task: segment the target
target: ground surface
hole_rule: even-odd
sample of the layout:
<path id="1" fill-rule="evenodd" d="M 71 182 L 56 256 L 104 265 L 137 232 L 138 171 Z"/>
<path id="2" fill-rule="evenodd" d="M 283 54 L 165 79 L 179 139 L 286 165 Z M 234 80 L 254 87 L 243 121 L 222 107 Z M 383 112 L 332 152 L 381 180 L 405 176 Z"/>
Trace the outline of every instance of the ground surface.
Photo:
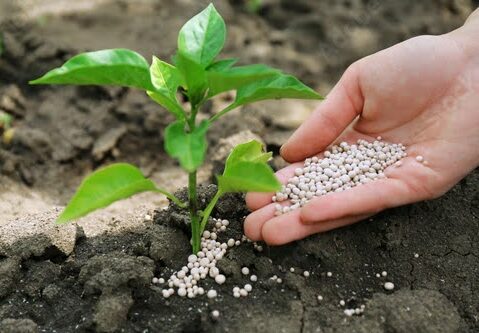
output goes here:
<path id="1" fill-rule="evenodd" d="M 217 288 L 221 296 L 214 301 L 204 299 L 186 300 L 174 297 L 164 301 L 158 288 L 150 285 L 152 275 L 165 275 L 182 266 L 188 253 L 188 235 L 178 226 L 184 219 L 181 211 L 157 211 L 153 222 L 143 216 L 167 204 L 165 198 L 144 194 L 81 220 L 79 226 L 53 227 L 52 222 L 59 211 L 53 206 L 65 204 L 82 177 L 94 168 L 117 160 L 133 162 L 164 186 L 175 190 L 186 179 L 162 150 L 161 132 L 171 117 L 138 92 L 124 89 L 85 87 L 30 87 L 25 83 L 80 51 L 117 47 L 133 48 L 149 58 L 153 53 L 167 60 L 174 50 L 177 31 L 183 22 L 205 5 L 207 1 L 83 1 L 81 6 L 72 6 L 61 0 L 22 2 L 23 9 L 14 1 L 0 1 L 0 17 L 5 49 L 0 58 L 0 108 L 15 116 L 13 143 L 0 145 L 0 332 L 77 332 L 87 331 L 168 332 L 469 332 L 479 331 L 479 174 L 477 170 L 441 199 L 396 209 L 349 228 L 314 237 L 287 246 L 256 252 L 248 242 L 231 250 L 220 266 L 227 276 L 227 284 Z M 352 61 L 412 36 L 425 33 L 438 34 L 459 26 L 475 4 L 468 1 L 265 1 L 257 15 L 246 12 L 241 1 L 215 1 L 229 25 L 229 38 L 225 56 L 239 56 L 244 63 L 261 62 L 282 68 L 326 93 Z M 275 151 L 313 108 L 312 104 L 283 101 L 252 106 L 242 112 L 232 113 L 216 126 L 209 138 L 211 152 L 219 152 L 231 142 L 258 135 Z M 215 215 L 231 219 L 233 225 L 224 237 L 240 237 L 242 218 L 247 213 L 238 198 L 229 198 L 220 205 Z M 260 277 L 250 297 L 240 300 L 232 298 L 232 286 L 247 282 L 238 269 L 246 265 Z M 207 182 L 222 156 L 214 156 L 201 172 L 201 179 Z M 346 317 L 342 310 L 366 305 L 361 316 Z M 208 315 L 213 308 L 221 311 L 221 319 L 214 323 Z M 396 287 L 394 292 L 384 292 L 383 282 L 392 280 Z M 215 100 L 208 111 L 213 113 L 224 100 Z M 273 274 L 284 279 L 281 285 L 268 280 Z M 375 274 L 387 270 L 387 277 L 376 278 Z M 302 276 L 303 269 L 311 272 L 309 279 Z M 345 299 L 345 308 L 338 304 Z"/>

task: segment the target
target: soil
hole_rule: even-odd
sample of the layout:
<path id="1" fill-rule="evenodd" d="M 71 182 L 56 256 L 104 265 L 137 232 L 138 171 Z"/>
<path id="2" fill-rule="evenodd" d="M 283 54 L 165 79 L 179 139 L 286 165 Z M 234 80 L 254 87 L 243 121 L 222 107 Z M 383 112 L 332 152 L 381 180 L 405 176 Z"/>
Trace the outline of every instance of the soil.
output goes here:
<path id="1" fill-rule="evenodd" d="M 9 1 L 0 1 L 0 28 L 6 48 L 0 58 L 0 108 L 15 116 L 13 142 L 0 146 L 0 332 L 413 332 L 479 332 L 479 170 L 474 171 L 442 198 L 387 211 L 365 222 L 280 247 L 267 247 L 259 253 L 247 242 L 230 250 L 219 266 L 228 279 L 221 287 L 207 280 L 204 285 L 219 290 L 218 299 L 162 298 L 160 286 L 150 284 L 152 276 L 167 276 L 184 264 L 190 249 L 186 214 L 174 206 L 156 211 L 153 223 L 147 219 L 137 222 L 126 213 L 118 213 L 131 227 L 120 232 L 91 232 L 82 224 L 69 230 L 70 244 L 61 247 L 53 238 L 61 234 L 27 233 L 5 242 L 6 226 L 19 222 L 42 229 L 42 223 L 50 223 L 58 213 L 53 204 L 65 204 L 82 177 L 96 167 L 119 160 L 137 164 L 149 175 L 161 175 L 178 189 L 178 168 L 162 151 L 162 130 L 173 118 L 139 92 L 127 89 L 94 87 L 29 87 L 27 81 L 58 65 L 77 52 L 114 47 L 133 48 L 149 58 L 153 53 L 167 60 L 174 50 L 177 30 L 185 20 L 206 5 L 207 1 L 103 1 L 92 10 L 19 19 L 22 10 Z M 478 3 L 471 1 L 307 1 L 265 0 L 257 14 L 246 11 L 242 0 L 215 1 L 228 24 L 229 39 L 225 55 L 239 57 L 243 63 L 263 62 L 295 74 L 325 94 L 352 61 L 414 35 L 443 33 L 459 26 Z M 217 124 L 209 137 L 211 153 L 225 144 L 221 139 L 249 131 L 263 139 L 274 152 L 310 111 L 312 105 L 294 102 L 274 102 L 251 106 L 242 112 L 234 112 Z M 224 238 L 241 238 L 243 217 L 247 214 L 240 195 L 222 199 L 213 215 L 232 221 Z M 249 297 L 240 299 L 232 298 L 232 288 L 248 281 L 239 271 L 244 265 L 260 277 Z M 344 308 L 366 307 L 362 315 L 346 317 Z M 203 205 L 214 190 L 214 184 L 200 189 Z M 388 280 L 396 284 L 393 292 L 384 291 L 383 284 Z M 206 111 L 213 112 L 224 101 L 215 99 Z M 214 322 L 209 313 L 219 309 L 221 318 Z M 209 163 L 217 171 L 220 158 L 214 156 Z M 211 178 L 211 169 L 205 168 L 202 180 Z M 275 274 L 283 280 L 280 285 L 269 278 Z M 306 269 L 312 274 L 308 279 L 301 274 Z M 381 271 L 387 271 L 387 277 L 376 278 Z M 276 159 L 275 167 L 285 163 Z"/>
<path id="2" fill-rule="evenodd" d="M 203 287 L 216 289 L 220 296 L 212 301 L 204 297 L 191 300 L 177 297 L 163 298 L 160 286 L 150 284 L 153 276 L 167 277 L 184 265 L 190 249 L 186 213 L 173 205 L 167 210 L 157 211 L 154 221 L 145 227 L 115 236 L 109 235 L 88 238 L 78 229 L 75 249 L 67 256 L 50 242 L 34 238 L 21 240 L 21 244 L 12 244 L 9 256 L 5 251 L 0 262 L 0 309 L 1 327 L 5 332 L 89 332 L 279 332 L 472 332 L 478 329 L 477 318 L 479 265 L 477 185 L 479 173 L 475 172 L 440 199 L 389 211 L 369 221 L 351 227 L 312 237 L 287 246 L 266 248 L 263 252 L 255 251 L 252 243 L 245 242 L 229 251 L 217 265 L 227 277 L 226 284 L 219 286 L 211 280 L 205 280 Z M 238 204 L 242 195 L 229 195 L 220 202 L 213 215 L 230 218 L 230 226 L 219 239 L 240 238 L 242 233 L 241 221 L 247 212 L 244 206 Z M 240 271 L 246 265 L 258 278 L 248 298 L 237 299 L 232 296 L 232 288 L 250 282 Z M 204 205 L 214 195 L 215 185 L 200 188 L 200 202 Z M 364 314 L 347 318 L 342 311 L 346 308 L 355 308 L 365 304 Z M 397 292 L 384 292 L 384 281 L 394 281 Z M 222 314 L 217 322 L 208 316 L 215 308 Z M 270 279 L 274 274 L 284 280 L 281 284 Z M 388 276 L 378 278 L 375 274 L 386 270 Z M 311 274 L 307 278 L 302 274 L 306 270 Z M 347 302 L 345 307 L 339 305 L 340 300 Z M 20 331 L 22 325 L 31 328 Z M 183 190 L 178 196 L 186 196 Z M 317 295 L 324 297 L 318 302 Z"/>

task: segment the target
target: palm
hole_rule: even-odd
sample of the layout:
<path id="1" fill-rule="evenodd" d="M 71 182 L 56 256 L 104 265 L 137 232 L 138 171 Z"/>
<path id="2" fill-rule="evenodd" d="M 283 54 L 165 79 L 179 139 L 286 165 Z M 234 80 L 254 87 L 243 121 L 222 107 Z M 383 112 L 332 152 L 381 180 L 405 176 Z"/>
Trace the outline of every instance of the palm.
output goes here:
<path id="1" fill-rule="evenodd" d="M 359 61 L 349 69 L 318 111 L 299 129 L 281 151 L 287 161 L 298 162 L 309 156 L 318 154 L 334 141 L 354 141 L 360 138 L 372 140 L 379 136 L 390 142 L 400 142 L 407 146 L 409 156 L 401 167 L 389 167 L 386 171 L 387 179 L 376 181 L 347 191 L 316 198 L 300 210 L 274 218 L 270 195 L 258 194 L 249 194 L 247 198 L 248 205 L 255 211 L 245 221 L 245 231 L 249 237 L 257 240 L 263 239 L 272 244 L 280 244 L 301 238 L 313 233 L 324 231 L 358 221 L 383 209 L 439 196 L 451 187 L 474 167 L 479 158 L 477 129 L 479 125 L 479 116 L 471 117 L 479 102 L 479 87 L 473 85 L 472 77 L 479 74 L 470 63 L 458 45 L 446 36 L 437 37 L 425 36 L 412 39 Z M 284 182 L 291 177 L 298 164 L 294 164 L 278 172 L 278 177 Z M 428 163 L 418 163 L 414 158 L 421 154 Z"/>
<path id="2" fill-rule="evenodd" d="M 478 128 L 479 119 L 474 122 L 470 115 L 477 107 L 477 89 L 473 89 L 470 78 L 473 74 L 467 63 L 461 49 L 452 40 L 445 37 L 424 36 L 407 41 L 376 55 L 377 59 L 369 62 L 362 68 L 364 104 L 361 117 L 354 126 L 354 133 L 367 135 L 378 133 L 392 142 L 401 142 L 409 147 L 408 152 L 411 156 L 422 155 L 428 161 L 427 166 L 407 162 L 405 167 L 390 176 L 401 180 L 422 199 L 440 195 L 451 187 L 473 167 L 472 160 L 477 160 L 477 156 L 469 160 L 465 157 L 477 148 L 478 141 L 472 141 Z M 466 168 L 458 164 L 467 164 Z"/>

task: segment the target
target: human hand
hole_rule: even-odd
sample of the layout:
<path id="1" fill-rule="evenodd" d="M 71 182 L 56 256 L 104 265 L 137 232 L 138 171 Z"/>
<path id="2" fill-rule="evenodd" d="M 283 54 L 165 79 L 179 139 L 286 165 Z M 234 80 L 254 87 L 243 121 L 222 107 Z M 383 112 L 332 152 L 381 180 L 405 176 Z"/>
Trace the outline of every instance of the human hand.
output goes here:
<path id="1" fill-rule="evenodd" d="M 387 178 L 375 181 L 341 192 L 337 192 L 314 198 L 300 209 L 278 216 L 274 216 L 275 208 L 271 201 L 272 194 L 248 193 L 247 204 L 253 212 L 245 219 L 244 232 L 251 240 L 262 240 L 273 245 L 283 244 L 317 233 L 351 224 L 385 209 L 437 197 L 443 194 L 479 164 L 479 44 L 476 39 L 479 34 L 478 14 L 476 10 L 476 19 L 471 19 L 461 28 L 446 35 L 417 37 L 362 59 L 350 66 L 322 104 L 282 147 L 281 154 L 285 160 L 295 163 L 277 172 L 278 178 L 284 183 L 294 175 L 295 168 L 302 166 L 302 159 L 319 154 L 334 142 L 346 141 L 351 142 L 361 138 L 371 141 L 379 135 L 387 142 L 406 144 L 408 155 L 400 168 L 389 167 L 385 172 Z M 428 163 L 418 163 L 414 158 L 421 154 Z"/>

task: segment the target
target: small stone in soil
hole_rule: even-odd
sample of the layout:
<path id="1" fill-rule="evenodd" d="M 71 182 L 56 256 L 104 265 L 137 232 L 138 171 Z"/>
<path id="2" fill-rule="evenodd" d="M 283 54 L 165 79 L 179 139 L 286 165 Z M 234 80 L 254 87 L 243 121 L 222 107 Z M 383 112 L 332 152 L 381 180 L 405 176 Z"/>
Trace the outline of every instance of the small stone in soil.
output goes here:
<path id="1" fill-rule="evenodd" d="M 388 276 L 387 275 L 387 272 L 385 271 L 384 271 L 380 274 L 384 277 Z"/>
<path id="2" fill-rule="evenodd" d="M 304 277 L 309 277 L 310 276 L 310 272 L 308 271 L 304 271 L 303 273 Z"/>
<path id="3" fill-rule="evenodd" d="M 257 280 L 257 276 L 256 275 L 252 275 L 251 274 L 250 279 L 252 282 L 256 282 Z"/>
<path id="4" fill-rule="evenodd" d="M 332 277 L 332 272 L 327 272 L 327 276 L 329 277 Z"/>
<path id="5" fill-rule="evenodd" d="M 241 270 L 242 274 L 244 275 L 248 275 L 249 273 L 249 268 L 247 267 L 243 267 Z"/>

